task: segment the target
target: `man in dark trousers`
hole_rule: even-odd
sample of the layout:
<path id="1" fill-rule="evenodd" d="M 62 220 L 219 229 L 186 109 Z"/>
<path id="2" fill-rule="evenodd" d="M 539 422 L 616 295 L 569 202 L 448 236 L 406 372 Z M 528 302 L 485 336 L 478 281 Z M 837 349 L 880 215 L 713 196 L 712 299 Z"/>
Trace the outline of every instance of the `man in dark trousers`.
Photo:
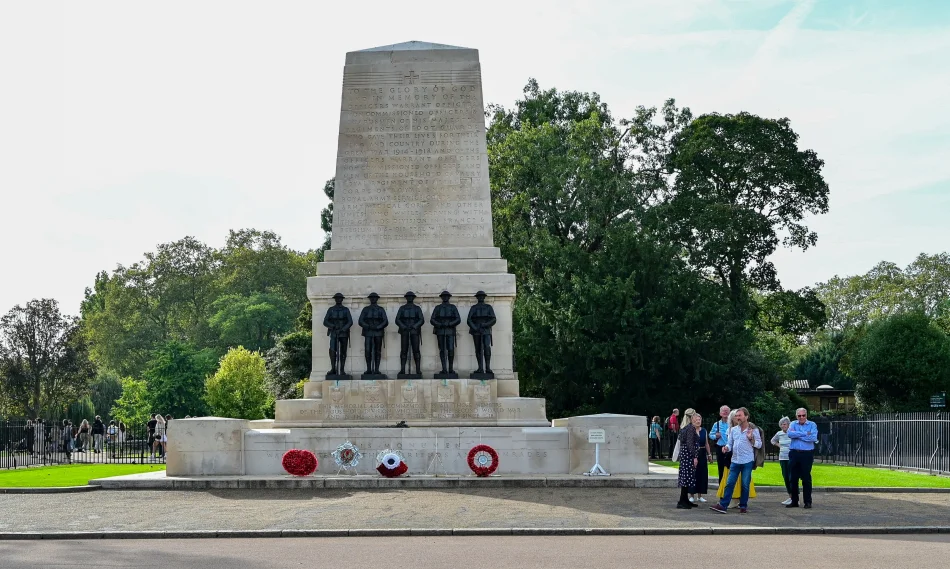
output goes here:
<path id="1" fill-rule="evenodd" d="M 94 453 L 101 453 L 103 446 L 103 440 L 105 432 L 105 426 L 101 419 L 101 417 L 96 415 L 91 430 L 94 442 Z"/>
<path id="2" fill-rule="evenodd" d="M 381 354 L 384 331 L 389 324 L 388 317 L 384 308 L 377 304 L 379 297 L 377 293 L 373 292 L 368 296 L 370 304 L 362 309 L 357 322 L 361 328 L 364 339 L 366 374 L 373 375 L 380 375 Z"/>
<path id="3" fill-rule="evenodd" d="M 420 338 L 421 328 L 425 321 L 421 308 L 413 303 L 416 295 L 409 290 L 404 296 L 407 302 L 398 309 L 395 322 L 401 337 L 400 358 L 400 375 L 406 375 L 406 368 L 410 347 L 415 365 L 415 375 L 421 377 L 421 361 Z"/>
<path id="4" fill-rule="evenodd" d="M 724 472 L 731 462 L 732 454 L 724 450 L 728 443 L 728 438 L 729 426 L 728 417 L 731 410 L 727 405 L 720 406 L 720 420 L 714 425 L 710 431 L 709 438 L 715 442 L 715 447 L 717 462 L 719 484 L 722 485 Z"/>
<path id="5" fill-rule="evenodd" d="M 818 438 L 818 429 L 815 423 L 807 419 L 807 409 L 799 408 L 796 412 L 796 421 L 791 423 L 787 433 L 791 441 L 789 448 L 789 465 L 791 501 L 785 508 L 799 508 L 799 480 L 801 480 L 802 491 L 804 500 L 804 506 L 807 510 L 812 507 L 812 482 L 811 473 L 814 456 L 814 448 Z"/>

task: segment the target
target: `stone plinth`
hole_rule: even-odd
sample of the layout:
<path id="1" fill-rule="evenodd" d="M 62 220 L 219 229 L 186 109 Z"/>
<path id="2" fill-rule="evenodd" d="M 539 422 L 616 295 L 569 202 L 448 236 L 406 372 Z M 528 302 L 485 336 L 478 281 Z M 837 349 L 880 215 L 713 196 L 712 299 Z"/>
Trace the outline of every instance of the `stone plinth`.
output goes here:
<path id="1" fill-rule="evenodd" d="M 238 475 L 244 473 L 244 434 L 250 430 L 248 420 L 211 417 L 176 419 L 168 430 L 166 469 L 169 475 Z"/>
<path id="2" fill-rule="evenodd" d="M 274 427 L 368 427 L 393 426 L 402 421 L 413 427 L 434 426 L 548 426 L 543 399 L 518 397 L 516 382 L 509 380 L 501 384 L 503 389 L 513 391 L 515 396 L 498 397 L 499 384 L 497 379 L 484 381 L 461 378 L 444 380 L 393 380 L 365 381 L 361 380 L 308 382 L 307 399 L 277 401 Z"/>
<path id="3" fill-rule="evenodd" d="M 409 469 L 409 475 L 430 474 L 471 475 L 467 462 L 468 451 L 477 444 L 487 444 L 495 449 L 500 459 L 498 475 L 523 474 L 583 474 L 593 465 L 593 445 L 587 443 L 587 430 L 605 429 L 607 442 L 601 445 L 601 465 L 612 474 L 644 474 L 648 473 L 646 417 L 621 415 L 593 415 L 557 420 L 566 426 L 551 427 L 487 426 L 423 427 L 398 428 L 345 426 L 316 428 L 248 428 L 248 421 L 212 418 L 178 419 L 169 431 L 168 476 L 208 476 L 241 475 L 250 477 L 286 474 L 280 465 L 283 453 L 291 449 L 309 449 L 317 454 L 319 461 L 318 475 L 334 475 L 339 470 L 330 453 L 347 440 L 358 446 L 364 456 L 355 473 L 374 474 L 376 453 L 386 448 L 400 450 Z M 432 463 L 436 451 L 441 454 L 442 468 Z M 256 424 L 265 427 L 264 421 Z"/>

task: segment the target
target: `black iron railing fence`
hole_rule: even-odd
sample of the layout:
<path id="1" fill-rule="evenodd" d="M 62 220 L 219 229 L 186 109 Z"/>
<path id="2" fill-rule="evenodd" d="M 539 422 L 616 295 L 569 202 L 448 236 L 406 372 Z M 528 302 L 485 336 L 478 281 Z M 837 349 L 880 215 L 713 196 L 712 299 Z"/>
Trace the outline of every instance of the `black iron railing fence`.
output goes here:
<path id="1" fill-rule="evenodd" d="M 819 430 L 819 441 L 816 454 L 823 460 L 865 466 L 911 469 L 950 475 L 950 414 L 943 412 L 905 413 L 881 414 L 859 417 L 814 418 Z"/>
<path id="2" fill-rule="evenodd" d="M 103 435 L 95 435 L 91 433 L 65 433 L 62 424 L 45 423 L 38 425 L 24 421 L 0 421 L 0 469 L 18 468 L 28 466 L 85 463 L 91 464 L 163 462 L 164 449 L 156 443 L 153 436 L 145 425 L 122 429 L 105 424 Z"/>
<path id="3" fill-rule="evenodd" d="M 849 464 L 861 466 L 912 469 L 938 474 L 950 474 L 950 413 L 930 412 L 898 413 L 863 416 L 810 417 L 818 425 L 819 441 L 816 447 L 816 458 L 822 461 Z M 768 442 L 779 429 L 778 424 L 767 427 L 760 425 L 765 431 L 767 457 L 771 460 L 778 459 L 778 448 Z M 670 439 L 673 435 L 667 431 L 663 434 L 660 446 L 661 456 L 669 459 Z M 711 429 L 711 423 L 705 427 Z"/>

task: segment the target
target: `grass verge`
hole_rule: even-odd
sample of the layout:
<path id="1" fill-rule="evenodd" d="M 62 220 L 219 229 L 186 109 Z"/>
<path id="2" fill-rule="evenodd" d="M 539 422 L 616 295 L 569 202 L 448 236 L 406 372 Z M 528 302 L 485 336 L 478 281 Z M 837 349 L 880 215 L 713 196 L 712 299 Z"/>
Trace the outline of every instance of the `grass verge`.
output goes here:
<path id="1" fill-rule="evenodd" d="M 76 465 L 61 465 L 0 470 L 0 488 L 9 487 L 61 487 L 86 485 L 92 479 L 165 470 L 165 464 L 80 464 Z"/>
<path id="2" fill-rule="evenodd" d="M 924 473 L 902 472 L 883 469 L 815 463 L 812 470 L 813 485 L 817 486 L 838 487 L 905 487 L 950 488 L 950 477 L 931 476 Z M 756 485 L 767 486 L 784 486 L 778 462 L 767 462 L 764 467 L 754 470 L 753 480 Z M 713 481 L 718 478 L 718 468 L 712 463 L 709 467 L 710 477 Z M 678 464 L 670 461 L 650 461 L 660 465 L 678 468 Z"/>

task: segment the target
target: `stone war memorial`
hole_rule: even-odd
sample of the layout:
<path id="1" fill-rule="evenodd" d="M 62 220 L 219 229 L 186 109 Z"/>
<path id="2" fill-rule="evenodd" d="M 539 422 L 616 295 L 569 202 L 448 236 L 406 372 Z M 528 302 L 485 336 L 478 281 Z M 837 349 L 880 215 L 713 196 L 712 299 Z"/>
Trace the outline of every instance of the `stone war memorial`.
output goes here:
<path id="1" fill-rule="evenodd" d="M 469 454 L 475 445 L 491 446 L 496 475 L 584 474 L 594 465 L 595 444 L 589 441 L 589 430 L 605 431 L 598 462 L 612 474 L 647 474 L 647 420 L 641 416 L 595 415 L 548 421 L 544 399 L 521 397 L 513 359 L 512 311 L 517 283 L 494 244 L 480 64 L 477 50 L 422 42 L 409 42 L 347 53 L 343 72 L 331 248 L 306 287 L 313 310 L 313 364 L 302 399 L 276 401 L 275 420 L 251 421 L 210 417 L 179 420 L 169 434 L 167 476 L 241 475 L 250 477 L 286 474 L 281 459 L 291 449 L 312 450 L 319 462 L 316 475 L 371 474 L 389 450 L 404 462 L 407 475 L 472 475 Z"/>

